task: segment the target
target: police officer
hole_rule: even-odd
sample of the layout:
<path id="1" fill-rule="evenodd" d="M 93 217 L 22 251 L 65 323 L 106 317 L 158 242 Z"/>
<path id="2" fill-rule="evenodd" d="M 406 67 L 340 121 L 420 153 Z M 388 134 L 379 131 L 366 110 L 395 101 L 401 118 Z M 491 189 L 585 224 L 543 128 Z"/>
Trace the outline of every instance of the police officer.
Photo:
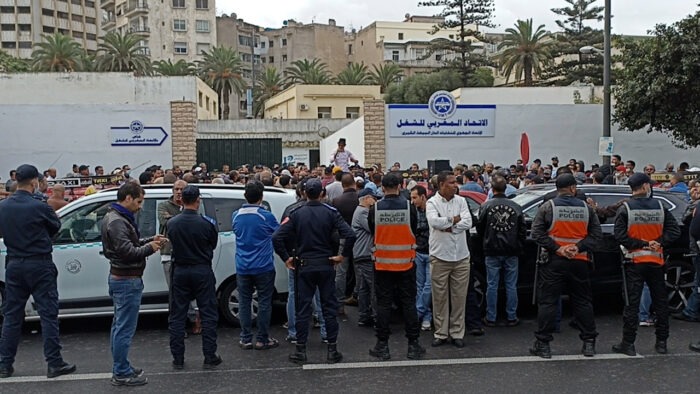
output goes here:
<path id="1" fill-rule="evenodd" d="M 580 337 L 583 341 L 582 354 L 588 357 L 595 356 L 595 339 L 597 335 L 594 319 L 589 275 L 590 267 L 590 259 L 589 254 L 602 237 L 599 221 L 594 210 L 576 196 L 576 180 L 572 174 L 561 174 L 556 178 L 557 197 L 541 205 L 533 222 L 531 235 L 538 245 L 546 250 L 550 260 L 539 268 L 538 299 L 538 329 L 535 333 L 536 341 L 530 350 L 530 354 L 545 358 L 551 358 L 550 342 L 553 338 L 558 304 L 561 293 L 566 287 L 570 295 L 574 316 L 581 330 Z"/>
<path id="2" fill-rule="evenodd" d="M 223 361 L 217 353 L 217 337 L 216 328 L 218 321 L 217 301 L 215 291 L 216 280 L 212 268 L 213 252 L 217 245 L 218 233 L 213 220 L 199 215 L 198 210 L 201 202 L 199 188 L 194 185 L 187 185 L 182 192 L 182 200 L 184 209 L 181 214 L 170 219 L 168 223 L 168 237 L 172 245 L 172 280 L 170 314 L 169 321 L 170 347 L 173 358 L 173 368 L 178 369 L 184 368 L 185 338 L 185 326 L 190 300 L 196 299 L 202 322 L 202 345 L 205 369 L 214 369 Z"/>
<path id="3" fill-rule="evenodd" d="M 289 217 L 283 221 L 280 227 L 273 236 L 274 250 L 290 269 L 297 270 L 296 332 L 297 336 L 296 352 L 289 356 L 290 361 L 297 363 L 307 362 L 306 347 L 310 319 L 312 312 L 312 299 L 317 288 L 320 293 L 322 310 L 326 325 L 328 345 L 327 362 L 336 363 L 342 361 L 342 354 L 337 351 L 338 324 L 337 320 L 338 302 L 335 292 L 335 265 L 341 263 L 344 256 L 334 256 L 332 244 L 332 233 L 337 230 L 341 239 L 345 239 L 344 255 L 349 256 L 355 241 L 355 234 L 336 209 L 320 201 L 323 190 L 320 179 L 314 178 L 307 181 L 305 187 L 307 203 L 292 211 Z M 296 259 L 288 254 L 286 244 L 289 239 L 294 242 L 296 254 Z"/>
<path id="4" fill-rule="evenodd" d="M 374 235 L 375 250 L 374 255 L 374 286 L 377 308 L 376 330 L 377 342 L 374 348 L 369 350 L 369 354 L 382 360 L 390 359 L 388 341 L 390 334 L 390 321 L 393 299 L 396 291 L 403 309 L 406 335 L 409 341 L 407 355 L 408 359 L 420 359 L 425 353 L 425 349 L 419 345 L 420 328 L 416 308 L 416 270 L 414 262 L 416 251 L 417 214 L 416 209 L 408 200 L 399 195 L 399 186 L 402 180 L 396 173 L 387 173 L 381 181 L 385 197 L 369 210 L 368 223 L 370 230 Z"/>
<path id="5" fill-rule="evenodd" d="M 627 181 L 632 190 L 632 197 L 621 206 L 615 218 L 614 231 L 615 238 L 622 246 L 626 261 L 625 270 L 629 303 L 624 307 L 623 318 L 623 338 L 621 343 L 612 346 L 612 351 L 635 357 L 636 353 L 634 345 L 638 323 L 638 313 L 640 300 L 644 284 L 648 284 L 656 314 L 656 340 L 655 349 L 657 353 L 667 354 L 667 339 L 669 335 L 669 317 L 667 291 L 664 279 L 664 249 L 681 236 L 680 229 L 673 215 L 657 200 L 652 197 L 651 178 L 643 173 L 635 173 Z"/>
<path id="6" fill-rule="evenodd" d="M 4 242 L 7 248 L 5 279 L 4 319 L 0 341 L 0 378 L 10 378 L 14 371 L 13 365 L 21 335 L 21 330 L 24 319 L 24 310 L 28 297 L 32 295 L 40 316 L 44 346 L 44 355 L 48 365 L 47 377 L 52 378 L 74 372 L 77 366 L 65 362 L 62 357 L 59 336 L 58 314 L 57 269 L 52 260 L 52 246 L 51 237 L 59 231 L 61 223 L 52 208 L 35 197 L 34 193 L 43 177 L 33 165 L 23 164 L 16 169 L 17 192 L 0 203 L 0 231 L 4 236 Z"/>

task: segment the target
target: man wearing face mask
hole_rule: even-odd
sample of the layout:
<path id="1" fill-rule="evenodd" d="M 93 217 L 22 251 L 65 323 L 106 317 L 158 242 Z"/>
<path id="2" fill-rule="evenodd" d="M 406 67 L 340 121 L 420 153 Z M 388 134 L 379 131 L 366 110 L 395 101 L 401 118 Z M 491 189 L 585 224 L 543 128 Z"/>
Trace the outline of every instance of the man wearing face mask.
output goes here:
<path id="1" fill-rule="evenodd" d="M 656 314 L 656 340 L 655 349 L 657 353 L 667 354 L 667 339 L 669 335 L 669 323 L 668 300 L 663 267 L 665 263 L 663 248 L 669 246 L 681 236 L 679 227 L 673 215 L 657 200 L 652 197 L 651 179 L 645 173 L 635 173 L 629 178 L 628 183 L 632 190 L 632 196 L 618 211 L 615 219 L 614 234 L 616 240 L 622 245 L 625 258 L 631 263 L 625 265 L 629 303 L 623 310 L 623 337 L 622 342 L 611 347 L 614 352 L 633 356 L 637 355 L 634 344 L 636 338 L 639 304 L 644 284 L 648 284 Z"/>

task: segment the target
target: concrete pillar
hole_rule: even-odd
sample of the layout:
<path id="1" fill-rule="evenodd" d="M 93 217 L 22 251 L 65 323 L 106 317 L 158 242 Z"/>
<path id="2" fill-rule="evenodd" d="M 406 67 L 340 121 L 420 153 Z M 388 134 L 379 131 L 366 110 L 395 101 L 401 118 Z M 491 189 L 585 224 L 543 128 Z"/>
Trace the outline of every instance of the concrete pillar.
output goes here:
<path id="1" fill-rule="evenodd" d="M 365 163 L 365 166 L 370 166 L 373 164 L 381 164 L 383 169 L 387 169 L 386 156 L 386 143 L 385 120 L 385 102 L 382 100 L 365 100 L 364 105 Z"/>
<path id="2" fill-rule="evenodd" d="M 196 140 L 197 118 L 197 108 L 196 103 L 187 101 L 171 101 L 171 127 L 172 149 L 172 156 L 173 166 L 177 165 L 183 168 L 189 168 L 196 163 Z"/>

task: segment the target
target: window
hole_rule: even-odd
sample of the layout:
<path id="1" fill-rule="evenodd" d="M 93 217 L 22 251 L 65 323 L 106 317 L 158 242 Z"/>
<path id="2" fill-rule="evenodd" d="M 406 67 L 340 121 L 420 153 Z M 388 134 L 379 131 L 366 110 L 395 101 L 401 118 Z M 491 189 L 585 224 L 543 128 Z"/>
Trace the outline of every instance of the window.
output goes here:
<path id="1" fill-rule="evenodd" d="M 87 17 L 86 15 L 85 20 L 85 22 L 89 24 L 94 24 L 96 23 L 96 19 L 91 17 Z"/>
<path id="2" fill-rule="evenodd" d="M 207 202 L 206 207 L 206 214 L 210 217 L 215 218 L 217 222 L 219 232 L 227 232 L 232 231 L 232 216 L 235 211 L 241 208 L 241 206 L 245 203 L 245 199 L 215 198 L 213 200 L 213 205 Z M 269 211 L 270 209 L 270 205 L 268 201 L 263 201 L 262 206 Z"/>
<path id="3" fill-rule="evenodd" d="M 208 43 L 197 43 L 197 50 L 196 54 L 202 54 L 202 52 L 208 52 L 210 49 L 210 44 Z"/>
<path id="4" fill-rule="evenodd" d="M 245 100 L 240 100 L 239 103 L 239 110 L 241 111 L 245 111 L 247 108 L 247 101 Z"/>
<path id="5" fill-rule="evenodd" d="M 145 238 L 155 236 L 157 227 L 156 218 L 156 200 L 153 198 L 145 198 L 140 211 L 136 214 L 136 221 L 141 237 Z"/>
<path id="6" fill-rule="evenodd" d="M 83 20 L 82 16 L 80 15 L 72 14 L 71 16 L 71 20 L 77 22 L 82 22 Z"/>
<path id="7" fill-rule="evenodd" d="M 112 202 L 110 201 L 104 201 L 91 204 L 78 209 L 62 217 L 61 218 L 61 227 L 58 233 L 54 237 L 53 244 L 71 244 L 76 243 L 101 242 L 101 224 Z"/>
<path id="8" fill-rule="evenodd" d="M 42 8 L 42 15 L 46 16 L 50 16 L 53 17 L 54 15 L 54 11 L 50 9 Z M 0 8 L 0 12 L 2 12 L 2 11 Z M 4 7 L 0 7 L 1 8 L 5 8 Z"/>
<path id="9" fill-rule="evenodd" d="M 4 49 L 16 49 L 17 46 L 15 42 L 13 41 L 7 42 L 3 41 L 1 47 Z"/>
<path id="10" fill-rule="evenodd" d="M 358 107 L 346 107 L 346 119 L 358 119 L 360 116 L 360 108 Z"/>
<path id="11" fill-rule="evenodd" d="M 31 11 L 29 6 L 25 6 L 25 7 L 18 6 L 17 9 L 17 13 L 20 14 L 29 14 Z"/>
<path id="12" fill-rule="evenodd" d="M 282 40 L 282 46 L 287 46 L 287 40 L 288 39 L 284 38 Z"/>
<path id="13" fill-rule="evenodd" d="M 269 59 L 269 63 L 274 63 L 274 56 L 270 56 Z"/>
<path id="14" fill-rule="evenodd" d="M 399 52 L 398 50 L 394 50 L 393 52 L 392 50 L 392 61 L 397 62 L 399 61 Z"/>
<path id="15" fill-rule="evenodd" d="M 437 61 L 441 61 L 442 59 L 442 55 L 438 54 L 435 55 L 435 60 Z"/>
<path id="16" fill-rule="evenodd" d="M 289 57 L 285 54 L 286 55 L 282 55 L 282 62 L 287 62 L 288 58 Z"/>
<path id="17" fill-rule="evenodd" d="M 58 11 L 60 12 L 57 12 L 57 17 L 62 19 L 66 19 L 67 21 L 68 17 L 68 13 L 62 12 Z"/>
<path id="18" fill-rule="evenodd" d="M 172 0 L 172 7 L 175 8 L 185 8 L 185 0 Z"/>
<path id="19" fill-rule="evenodd" d="M 32 49 L 33 47 L 33 43 L 30 41 L 20 41 L 19 44 L 19 48 L 22 49 Z"/>
<path id="20" fill-rule="evenodd" d="M 72 31 L 72 37 L 78 39 L 83 39 L 83 33 L 78 31 Z"/>
<path id="21" fill-rule="evenodd" d="M 204 105 L 202 105 L 203 101 L 203 94 L 200 90 L 200 92 L 198 92 L 198 104 L 200 108 Z"/>
<path id="22" fill-rule="evenodd" d="M 261 61 L 264 65 L 266 62 L 266 57 L 261 57 Z"/>
<path id="23" fill-rule="evenodd" d="M 10 13 L 14 14 L 14 10 L 15 11 L 13 6 L 4 6 L 0 7 L 0 13 L 4 14 L 5 13 L 11 14 Z"/>
<path id="24" fill-rule="evenodd" d="M 4 24 L 0 25 L 0 30 L 3 31 L 14 31 L 15 29 L 15 25 L 13 24 Z"/>
<path id="25" fill-rule="evenodd" d="M 450 34 L 449 37 L 449 39 L 454 39 L 454 35 L 452 34 Z"/>
<path id="26" fill-rule="evenodd" d="M 195 2 L 197 10 L 198 9 L 208 9 L 208 0 L 197 0 Z"/>
<path id="27" fill-rule="evenodd" d="M 96 41 L 97 39 L 96 34 L 90 33 L 86 33 L 86 37 L 89 41 L 90 40 Z"/>
<path id="28" fill-rule="evenodd" d="M 43 33 L 52 34 L 53 34 L 55 30 L 54 27 L 47 26 L 43 26 L 43 30 L 42 28 Z"/>
<path id="29" fill-rule="evenodd" d="M 398 38 L 399 40 L 403 40 L 404 38 L 404 33 L 398 33 Z"/>
<path id="30" fill-rule="evenodd" d="M 353 47 L 352 44 L 349 44 L 348 49 L 348 54 L 352 54 L 353 53 L 352 51 Z"/>
<path id="31" fill-rule="evenodd" d="M 196 20 L 196 31 L 199 32 L 210 32 L 210 25 L 208 20 Z"/>
<path id="32" fill-rule="evenodd" d="M 247 47 L 249 47 L 253 46 L 253 41 L 251 37 L 249 36 L 247 36 L 239 35 L 238 40 L 239 38 L 239 45 Z"/>
<path id="33" fill-rule="evenodd" d="M 174 53 L 177 54 L 187 54 L 188 52 L 187 43 L 185 42 L 175 42 L 174 45 Z"/>
<path id="34" fill-rule="evenodd" d="M 271 40 L 269 42 L 269 48 L 273 48 L 274 46 L 274 42 L 275 41 Z"/>
<path id="35" fill-rule="evenodd" d="M 181 19 L 174 19 L 173 22 L 173 30 L 176 31 L 186 31 L 186 21 Z"/>
<path id="36" fill-rule="evenodd" d="M 263 40 L 260 44 L 261 48 L 266 48 L 266 42 L 264 41 Z"/>
<path id="37" fill-rule="evenodd" d="M 205 104 L 206 104 L 205 106 L 206 110 L 209 110 L 210 106 L 210 98 L 207 96 L 205 99 Z"/>
<path id="38" fill-rule="evenodd" d="M 318 119 L 326 119 L 331 118 L 331 107 L 318 107 L 317 109 Z"/>

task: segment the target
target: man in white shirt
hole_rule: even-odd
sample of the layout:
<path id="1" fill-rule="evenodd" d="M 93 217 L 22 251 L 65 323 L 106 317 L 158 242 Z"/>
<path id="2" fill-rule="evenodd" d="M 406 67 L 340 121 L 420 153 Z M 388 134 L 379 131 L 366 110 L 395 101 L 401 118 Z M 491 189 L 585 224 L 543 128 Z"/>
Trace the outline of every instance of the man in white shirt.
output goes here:
<path id="1" fill-rule="evenodd" d="M 470 255 L 465 234 L 472 226 L 472 219 L 466 200 L 458 195 L 458 188 L 455 176 L 449 172 L 441 172 L 438 176 L 438 192 L 427 202 L 426 215 L 430 230 L 429 246 L 432 282 L 434 332 L 433 347 L 442 346 L 451 338 L 454 345 L 459 348 L 464 347 L 465 321 L 465 308 L 470 272 Z"/>
<path id="2" fill-rule="evenodd" d="M 338 142 L 338 146 L 337 150 L 333 151 L 330 158 L 330 162 L 335 166 L 340 167 L 343 172 L 349 172 L 349 163 L 352 162 L 356 164 L 360 161 L 349 151 L 345 149 L 346 143 L 346 138 L 340 138 Z"/>

